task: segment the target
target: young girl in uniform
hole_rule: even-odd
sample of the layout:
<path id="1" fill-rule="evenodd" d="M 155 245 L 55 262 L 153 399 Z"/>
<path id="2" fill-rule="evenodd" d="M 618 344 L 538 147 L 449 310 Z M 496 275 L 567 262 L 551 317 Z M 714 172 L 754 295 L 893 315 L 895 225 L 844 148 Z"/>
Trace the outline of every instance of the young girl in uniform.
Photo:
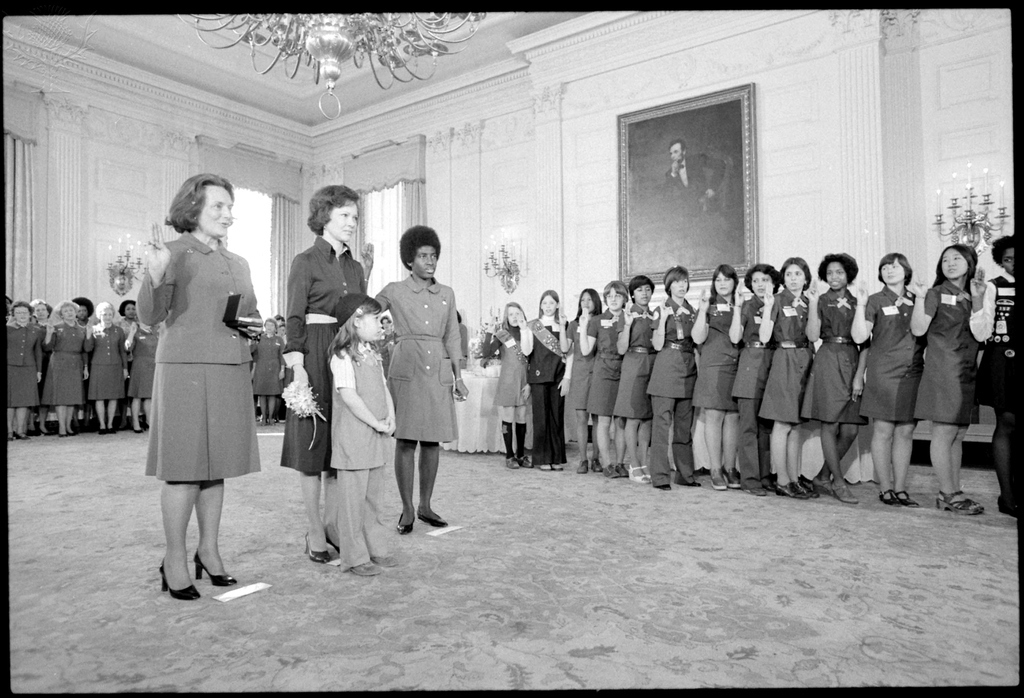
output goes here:
<path id="1" fill-rule="evenodd" d="M 1012 444 L 1017 403 L 1015 389 L 1015 320 L 1014 237 L 1004 236 L 995 241 L 992 248 L 992 257 L 1003 269 L 1002 275 L 996 277 L 987 283 L 980 320 L 982 333 L 987 337 L 977 381 L 979 403 L 993 407 L 996 413 L 996 425 L 992 440 L 993 459 L 1000 489 L 998 508 L 1001 513 L 1017 517 L 1014 477 L 1012 471 Z M 972 328 L 977 321 L 972 316 Z"/>
<path id="2" fill-rule="evenodd" d="M 621 443 L 625 444 L 626 454 L 617 453 L 618 463 L 624 466 L 624 457 L 629 457 L 628 473 L 632 481 L 647 484 L 651 482 L 647 466 L 647 456 L 651 435 L 652 406 L 647 391 L 654 359 L 654 349 L 651 341 L 654 329 L 657 325 L 659 313 L 650 311 L 649 304 L 655 286 L 647 276 L 639 275 L 632 278 L 629 285 L 629 292 L 634 304 L 624 312 L 624 327 L 617 340 L 617 350 L 624 355 L 618 392 L 613 410 L 616 421 L 617 435 L 621 433 Z"/>
<path id="3" fill-rule="evenodd" d="M 656 489 L 671 490 L 669 477 L 671 470 L 668 457 L 670 442 L 676 473 L 675 484 L 694 487 L 701 486 L 693 477 L 694 465 L 691 433 L 693 413 L 692 399 L 697 375 L 692 334 L 696 313 L 685 297 L 689 289 L 688 271 L 683 266 L 675 266 L 667 270 L 664 279 L 667 298 L 652 337 L 652 344 L 657 353 L 648 387 L 651 398 L 653 415 L 652 436 L 652 452 L 650 470 L 651 483 Z"/>
<path id="4" fill-rule="evenodd" d="M 528 358 L 523 346 L 523 342 L 531 342 L 532 336 L 530 332 L 523 332 L 522 327 L 525 323 L 525 314 L 518 303 L 511 302 L 506 305 L 502 322 L 485 335 L 482 347 L 484 356 L 491 356 L 497 349 L 501 359 L 500 373 L 495 399 L 502 423 L 502 432 L 506 453 L 506 468 L 533 468 L 531 457 L 524 454 L 526 431 L 526 406 L 530 398 L 530 387 L 526 379 L 526 374 Z M 515 450 L 513 453 L 513 422 L 515 426 Z"/>
<path id="5" fill-rule="evenodd" d="M 871 454 L 880 489 L 879 498 L 884 504 L 917 507 L 918 503 L 908 496 L 906 483 L 911 456 L 915 424 L 914 409 L 924 361 L 924 340 L 911 334 L 911 319 L 915 297 L 905 289 L 913 274 L 906 257 L 898 252 L 884 255 L 879 264 L 879 280 L 885 285 L 882 290 L 869 296 L 863 286 L 857 287 L 857 304 L 851 334 L 856 343 L 863 344 L 870 338 L 866 367 L 864 391 L 861 400 L 860 414 L 873 420 Z"/>
<path id="6" fill-rule="evenodd" d="M 284 342 L 277 334 L 278 324 L 273 318 L 268 318 L 264 324 L 264 333 L 253 345 L 253 365 L 252 372 L 253 392 L 259 401 L 262 425 L 267 426 L 278 421 L 276 417 L 278 399 L 282 392 L 285 364 L 283 356 Z"/>
<path id="7" fill-rule="evenodd" d="M 528 358 L 527 381 L 529 385 L 532 403 L 533 427 L 532 464 L 540 470 L 551 471 L 561 471 L 566 461 L 564 427 L 564 393 L 568 391 L 568 383 L 565 379 L 565 355 L 569 348 L 565 316 L 560 311 L 560 298 L 555 290 L 547 290 L 542 294 L 539 306 L 539 317 L 525 324 L 532 341 L 523 346 Z"/>
<path id="8" fill-rule="evenodd" d="M 624 468 L 614 456 L 625 452 L 625 444 L 616 443 L 615 454 L 611 452 L 610 433 L 623 359 L 617 348 L 619 333 L 624 326 L 623 308 L 628 292 L 626 287 L 621 281 L 613 280 L 604 287 L 603 296 L 608 310 L 590 318 L 585 334 L 580 334 L 581 352 L 585 357 L 596 353 L 587 404 L 587 411 L 598 418 L 596 429 L 598 450 L 604 465 L 604 473 L 607 478 L 629 477 Z"/>
<path id="9" fill-rule="evenodd" d="M 759 339 L 764 344 L 774 340 L 777 348 L 773 357 L 759 417 L 774 421 L 770 442 L 771 460 L 777 475 L 776 495 L 804 499 L 813 496 L 798 481 L 799 442 L 795 427 L 801 422 L 800 413 L 807 377 L 814 357 L 806 332 L 808 316 L 817 314 L 818 291 L 811 281 L 809 268 L 805 260 L 798 256 L 786 260 L 782 267 L 784 289 L 776 296 L 766 296 L 764 312 L 766 317 L 760 324 Z"/>
<path id="10" fill-rule="evenodd" d="M 740 304 L 734 304 L 739 278 L 731 265 L 723 264 L 716 269 L 713 276 L 713 293 L 707 289 L 702 296 L 692 333 L 694 342 L 700 345 L 700 364 L 694 392 L 693 405 L 704 409 L 704 437 L 709 452 L 712 487 L 716 490 L 741 489 L 740 476 L 736 468 L 736 456 L 739 421 L 738 404 L 731 394 L 736 377 L 740 350 L 738 344 L 730 339 L 730 330 Z"/>
<path id="11" fill-rule="evenodd" d="M 824 468 L 808 485 L 819 494 L 831 494 L 844 503 L 857 504 L 858 500 L 848 488 L 839 463 L 858 436 L 859 426 L 868 422 L 860 415 L 859 399 L 864 387 L 864 372 L 868 353 L 855 345 L 850 332 L 858 302 L 847 286 L 855 280 L 859 269 L 854 257 L 841 253 L 825 255 L 818 267 L 818 277 L 830 287 L 818 300 L 817 313 L 808 317 L 807 336 L 811 342 L 821 339 L 822 343 L 814 358 L 801 410 L 802 418 L 819 420 L 821 443 L 827 472 Z"/>
<path id="12" fill-rule="evenodd" d="M 731 341 L 742 344 L 732 395 L 737 401 L 739 418 L 738 432 L 739 464 L 742 491 L 758 496 L 766 496 L 768 490 L 774 490 L 770 456 L 770 435 L 773 423 L 758 416 L 774 352 L 774 344 L 760 341 L 760 326 L 763 320 L 766 298 L 773 296 L 779 285 L 779 273 L 769 264 L 755 264 L 745 274 L 745 285 L 754 295 L 740 306 L 740 289 L 736 292 L 730 336 Z"/>
<path id="13" fill-rule="evenodd" d="M 976 277 L 977 253 L 968 246 L 957 244 L 944 249 L 937 266 L 935 284 L 928 290 L 921 281 L 913 281 L 911 289 L 916 297 L 910 328 L 915 336 L 927 335 L 924 370 L 917 394 L 914 418 L 931 420 L 930 459 L 940 488 L 936 508 L 966 515 L 982 514 L 984 509 L 981 505 L 965 497 L 960 488 L 960 472 L 962 456 L 962 442 L 969 424 L 975 397 L 976 359 L 980 341 L 970 326 L 971 313 L 982 311 L 985 286 L 983 276 Z M 977 335 L 985 336 L 978 327 Z"/>
<path id="14" fill-rule="evenodd" d="M 595 354 L 584 355 L 581 350 L 583 338 L 586 334 L 589 322 L 591 317 L 600 315 L 603 311 L 600 298 L 595 289 L 587 288 L 581 293 L 576 318 L 570 322 L 567 333 L 572 347 L 572 352 L 567 364 L 566 377 L 569 381 L 568 406 L 575 413 L 577 442 L 579 444 L 581 460 L 576 473 L 582 474 L 591 469 L 596 473 L 602 470 L 595 442 L 590 460 L 587 455 L 589 413 L 587 409 L 587 405 Z"/>
<path id="15" fill-rule="evenodd" d="M 381 304 L 362 293 L 344 295 L 338 302 L 334 314 L 340 327 L 330 347 L 330 367 L 333 378 L 331 467 L 338 471 L 340 498 L 337 517 L 341 569 L 364 577 L 381 573 L 381 567 L 395 567 L 395 560 L 389 556 L 386 529 L 383 517 L 384 466 L 390 465 L 393 446 L 391 435 L 395 432 L 395 412 L 375 344 L 383 335 L 380 319 Z"/>

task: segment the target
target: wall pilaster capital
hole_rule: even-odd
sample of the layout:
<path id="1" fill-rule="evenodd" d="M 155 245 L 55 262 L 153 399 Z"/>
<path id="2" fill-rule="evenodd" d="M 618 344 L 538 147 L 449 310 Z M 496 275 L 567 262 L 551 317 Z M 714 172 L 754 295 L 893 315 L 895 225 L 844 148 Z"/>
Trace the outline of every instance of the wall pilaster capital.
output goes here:
<path id="1" fill-rule="evenodd" d="M 536 91 L 533 96 L 533 104 L 535 116 L 541 119 L 556 119 L 560 117 L 561 111 L 562 100 L 566 90 L 565 82 L 552 85 L 548 85 Z"/>
<path id="2" fill-rule="evenodd" d="M 64 97 L 43 97 L 43 103 L 47 111 L 50 126 L 76 132 L 81 132 L 88 113 L 88 107 L 71 101 Z"/>
<path id="3" fill-rule="evenodd" d="M 427 139 L 427 146 L 430 150 L 432 154 L 445 154 L 450 152 L 454 131 L 451 127 L 447 129 L 438 131 L 432 136 Z"/>

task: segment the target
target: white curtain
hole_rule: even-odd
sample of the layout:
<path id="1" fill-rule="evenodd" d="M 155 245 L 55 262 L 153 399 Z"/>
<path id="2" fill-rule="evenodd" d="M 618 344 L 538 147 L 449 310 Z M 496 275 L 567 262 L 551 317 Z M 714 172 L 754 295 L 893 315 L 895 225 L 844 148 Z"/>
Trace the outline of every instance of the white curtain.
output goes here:
<path id="1" fill-rule="evenodd" d="M 6 285 L 7 293 L 15 300 L 32 300 L 33 294 L 32 262 L 34 237 L 33 174 L 34 142 L 4 131 L 5 187 L 5 225 Z"/>
<path id="2" fill-rule="evenodd" d="M 402 280 L 408 273 L 401 262 L 399 254 L 399 240 L 403 232 L 410 227 L 425 222 L 425 189 L 423 180 L 410 181 L 400 181 L 393 186 L 362 193 L 360 244 L 364 241 L 373 243 L 375 250 L 374 268 L 368 280 L 368 292 L 373 295 L 389 282 Z"/>
<path id="3" fill-rule="evenodd" d="M 277 194 L 273 196 L 272 211 L 271 250 L 271 307 L 283 315 L 287 315 L 286 310 L 287 297 L 286 292 L 287 278 L 293 258 L 297 253 L 297 238 L 301 225 L 301 210 L 298 202 L 282 194 Z"/>

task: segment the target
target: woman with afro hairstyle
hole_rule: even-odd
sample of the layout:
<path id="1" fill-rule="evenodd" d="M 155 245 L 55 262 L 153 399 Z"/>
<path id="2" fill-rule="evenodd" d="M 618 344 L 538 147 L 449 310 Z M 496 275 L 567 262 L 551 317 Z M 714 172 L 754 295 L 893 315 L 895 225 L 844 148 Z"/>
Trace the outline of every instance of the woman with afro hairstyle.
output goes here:
<path id="1" fill-rule="evenodd" d="M 817 494 L 831 494 L 842 502 L 855 505 L 859 502 L 846 485 L 840 462 L 857 437 L 859 426 L 868 423 L 860 414 L 859 399 L 863 391 L 867 354 L 852 339 L 851 330 L 858 302 L 847 286 L 856 279 L 859 269 L 856 261 L 848 253 L 826 254 L 818 267 L 818 278 L 828 284 L 829 289 L 820 295 L 816 314 L 808 318 L 807 335 L 810 341 L 821 340 L 808 380 L 801 411 L 801 417 L 820 421 L 821 442 L 827 473 L 823 467 L 810 485 Z"/>
<path id="2" fill-rule="evenodd" d="M 432 228 L 416 225 L 405 231 L 400 240 L 400 259 L 411 273 L 404 281 L 389 283 L 376 297 L 385 310 L 390 310 L 394 321 L 395 346 L 389 369 L 388 384 L 396 409 L 396 437 L 395 472 L 403 510 L 396 529 L 401 535 L 413 531 L 414 516 L 434 527 L 448 526 L 431 508 L 431 498 L 438 468 L 439 442 L 456 440 L 458 434 L 453 394 L 461 400 L 469 394 L 461 376 L 461 342 L 454 291 L 433 278 L 441 248 L 437 233 Z M 413 506 L 414 461 L 417 442 L 420 447 L 419 473 L 420 479 L 418 509 Z"/>
<path id="3" fill-rule="evenodd" d="M 1017 512 L 1014 488 L 1020 485 L 1013 480 L 1011 447 L 1014 433 L 1017 404 L 1015 389 L 1015 350 L 1016 346 L 1015 321 L 1014 236 L 1002 236 L 992 246 L 992 257 L 1003 269 L 1002 274 L 987 282 L 981 316 L 971 319 L 972 329 L 979 321 L 986 340 L 977 383 L 979 403 L 994 408 L 997 420 L 992 442 L 993 459 L 1000 489 L 998 508 L 1001 513 L 1016 517 Z"/>

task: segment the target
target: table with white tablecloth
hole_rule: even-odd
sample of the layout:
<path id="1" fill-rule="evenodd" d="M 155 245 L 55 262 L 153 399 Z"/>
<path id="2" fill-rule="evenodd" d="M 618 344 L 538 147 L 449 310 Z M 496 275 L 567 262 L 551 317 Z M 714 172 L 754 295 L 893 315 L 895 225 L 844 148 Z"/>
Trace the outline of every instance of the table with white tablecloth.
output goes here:
<path id="1" fill-rule="evenodd" d="M 455 403 L 459 439 L 454 441 L 443 443 L 442 447 L 446 450 L 456 450 L 460 452 L 505 452 L 501 431 L 501 419 L 497 408 L 494 403 L 499 378 L 493 370 L 489 375 L 464 370 L 462 377 L 469 392 L 468 399 Z M 532 429 L 527 429 L 526 448 L 532 447 Z M 528 404 L 527 409 L 527 424 L 531 424 L 532 412 Z"/>

